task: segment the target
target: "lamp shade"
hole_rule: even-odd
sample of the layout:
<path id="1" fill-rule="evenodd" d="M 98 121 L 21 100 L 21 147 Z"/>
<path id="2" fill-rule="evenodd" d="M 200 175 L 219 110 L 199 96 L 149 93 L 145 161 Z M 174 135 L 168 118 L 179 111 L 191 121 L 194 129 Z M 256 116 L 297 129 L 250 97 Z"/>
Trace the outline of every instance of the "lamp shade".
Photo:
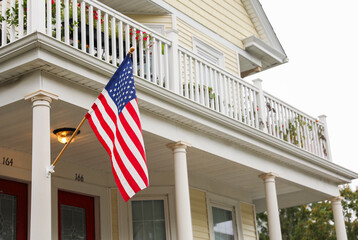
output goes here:
<path id="1" fill-rule="evenodd" d="M 57 140 L 61 143 L 66 144 L 69 140 L 76 129 L 74 128 L 58 128 L 60 129 L 56 129 L 52 132 L 57 136 Z M 81 132 L 79 130 L 76 135 L 77 135 Z M 74 137 L 71 142 L 72 142 L 76 139 Z"/>

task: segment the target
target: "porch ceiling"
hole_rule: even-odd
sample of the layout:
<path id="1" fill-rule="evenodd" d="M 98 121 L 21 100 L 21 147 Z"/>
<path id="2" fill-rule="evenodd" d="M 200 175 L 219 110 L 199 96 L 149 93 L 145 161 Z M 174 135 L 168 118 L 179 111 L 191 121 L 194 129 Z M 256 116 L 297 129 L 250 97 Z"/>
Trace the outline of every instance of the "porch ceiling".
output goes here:
<path id="1" fill-rule="evenodd" d="M 239 189 L 250 193 L 255 200 L 264 197 L 264 186 L 262 180 L 258 178 L 259 172 L 242 165 L 234 163 L 219 157 L 194 148 L 188 148 L 188 163 L 189 175 L 194 177 L 221 184 L 229 187 L 233 189 Z M 1 107 L 0 112 L 1 133 L 0 146 L 21 152 L 31 154 L 32 138 L 32 108 L 30 102 L 23 100 Z M 87 121 L 82 126 L 80 133 L 66 151 L 60 160 L 59 165 L 63 162 L 69 164 L 79 165 L 83 167 L 111 174 L 111 165 L 107 154 L 95 136 Z M 144 131 L 144 140 L 146 148 L 147 160 L 150 174 L 157 173 L 169 173 L 170 176 L 174 172 L 172 151 L 165 146 L 171 141 Z M 63 127 L 76 127 L 87 111 L 62 101 L 56 101 L 51 104 L 51 158 L 54 160 L 64 145 L 58 143 L 56 137 L 52 132 L 55 129 Z M 284 194 L 299 191 L 299 188 L 291 184 L 286 183 L 282 181 L 278 181 L 277 190 L 279 194 Z"/>

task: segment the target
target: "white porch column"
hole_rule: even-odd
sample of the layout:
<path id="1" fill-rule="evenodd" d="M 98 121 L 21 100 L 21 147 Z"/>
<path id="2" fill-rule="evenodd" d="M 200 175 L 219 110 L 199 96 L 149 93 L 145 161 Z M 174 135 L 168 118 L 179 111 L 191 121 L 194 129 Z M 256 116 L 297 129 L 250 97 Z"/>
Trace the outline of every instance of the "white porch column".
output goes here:
<path id="1" fill-rule="evenodd" d="M 25 100 L 31 99 L 32 103 L 33 111 L 32 147 L 32 171 L 31 194 L 31 207 L 30 238 L 32 240 L 46 240 L 51 239 L 51 176 L 47 176 L 46 168 L 51 165 L 50 144 L 50 104 L 53 99 L 59 99 L 56 95 L 40 90 L 36 92 L 25 96 Z"/>
<path id="2" fill-rule="evenodd" d="M 335 224 L 336 234 L 337 240 L 347 240 L 347 235 L 345 225 L 345 221 L 344 219 L 342 206 L 341 201 L 344 198 L 339 196 L 338 197 L 334 197 L 328 200 L 330 200 L 331 201 L 334 219 Z"/>
<path id="3" fill-rule="evenodd" d="M 270 172 L 270 173 L 263 174 L 259 175 L 260 178 L 264 180 L 265 187 L 266 203 L 268 216 L 268 220 L 269 236 L 270 240 L 282 240 L 282 236 L 280 224 L 278 205 L 276 189 L 275 182 L 275 178 L 279 176 L 278 175 Z"/>
<path id="4" fill-rule="evenodd" d="M 188 174 L 187 167 L 186 148 L 192 145 L 183 141 L 180 141 L 167 146 L 173 150 L 174 158 L 175 186 L 176 209 L 177 237 L 178 240 L 193 240 L 192 223 L 191 217 L 190 198 L 189 193 Z"/>

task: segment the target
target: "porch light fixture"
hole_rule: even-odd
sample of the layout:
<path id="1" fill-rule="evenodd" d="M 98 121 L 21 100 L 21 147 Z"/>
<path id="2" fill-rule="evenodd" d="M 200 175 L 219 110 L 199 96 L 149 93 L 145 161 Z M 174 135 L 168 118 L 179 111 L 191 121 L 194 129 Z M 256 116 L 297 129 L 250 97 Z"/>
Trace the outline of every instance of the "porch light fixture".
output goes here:
<path id="1" fill-rule="evenodd" d="M 60 129 L 56 129 L 52 132 L 57 136 L 57 140 L 61 143 L 66 144 L 69 140 L 76 129 L 74 128 L 58 128 Z M 71 142 L 74 142 L 75 138 L 73 138 Z M 77 136 L 80 132 L 79 130 L 76 135 Z"/>

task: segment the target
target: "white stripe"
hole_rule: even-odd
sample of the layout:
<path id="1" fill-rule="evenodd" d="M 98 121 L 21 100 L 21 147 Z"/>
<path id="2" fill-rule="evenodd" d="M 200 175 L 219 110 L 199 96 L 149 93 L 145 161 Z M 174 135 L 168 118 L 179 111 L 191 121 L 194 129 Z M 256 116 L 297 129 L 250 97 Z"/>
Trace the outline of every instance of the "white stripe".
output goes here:
<path id="1" fill-rule="evenodd" d="M 129 136 L 125 130 L 122 125 L 119 128 L 121 134 L 127 143 L 127 141 L 131 144 L 128 144 L 128 146 L 136 157 L 147 177 L 148 177 L 148 172 L 147 168 L 146 163 L 137 147 L 136 146 L 131 140 Z M 134 129 L 133 129 L 137 137 L 140 141 L 141 143 L 143 142 L 143 138 L 141 133 L 139 130 L 139 133 L 135 131 L 137 127 L 137 125 L 131 116 L 126 108 L 125 107 L 122 111 L 122 113 L 124 117 L 132 129 L 134 124 L 135 125 Z M 142 145 L 142 146 L 144 150 L 144 145 Z"/>
<path id="2" fill-rule="evenodd" d="M 102 127 L 102 126 L 96 116 L 93 111 L 93 114 L 91 116 L 92 120 L 97 129 L 97 130 L 109 148 L 111 152 L 111 160 L 112 160 L 113 166 L 118 177 L 118 178 L 122 184 L 123 187 L 126 192 L 130 197 L 134 195 L 135 193 L 125 178 L 116 161 L 113 161 L 112 159 L 115 159 L 114 157 L 113 148 L 113 144 L 112 142 Z"/>
<path id="3" fill-rule="evenodd" d="M 144 182 L 133 165 L 132 164 L 127 157 L 119 143 L 117 137 L 114 137 L 114 140 L 115 146 L 120 157 L 123 163 L 129 172 L 129 173 L 133 178 L 140 188 L 141 189 L 145 188 L 146 186 Z M 116 127 L 113 121 L 107 113 L 105 108 L 104 107 L 100 101 L 97 105 L 97 106 L 103 117 L 105 121 L 108 125 L 114 136 L 116 136 Z M 118 126 L 118 122 L 120 124 L 119 119 L 117 115 L 118 111 L 117 108 L 113 109 L 114 104 L 111 98 L 107 99 L 105 95 L 104 96 L 108 104 L 115 115 L 116 117 L 117 124 L 118 128 L 123 126 L 119 125 Z M 125 144 L 132 143 L 130 139 L 129 138 L 129 143 L 125 139 Z"/>
<path id="4" fill-rule="evenodd" d="M 144 144 L 141 130 L 135 121 L 131 118 L 131 121 L 127 120 L 129 124 L 135 133 L 138 137 L 143 147 L 143 148 L 145 152 L 144 145 Z M 129 102 L 131 104 L 135 111 L 138 117 L 138 118 L 140 122 L 140 115 L 137 102 L 135 99 L 134 99 Z"/>

